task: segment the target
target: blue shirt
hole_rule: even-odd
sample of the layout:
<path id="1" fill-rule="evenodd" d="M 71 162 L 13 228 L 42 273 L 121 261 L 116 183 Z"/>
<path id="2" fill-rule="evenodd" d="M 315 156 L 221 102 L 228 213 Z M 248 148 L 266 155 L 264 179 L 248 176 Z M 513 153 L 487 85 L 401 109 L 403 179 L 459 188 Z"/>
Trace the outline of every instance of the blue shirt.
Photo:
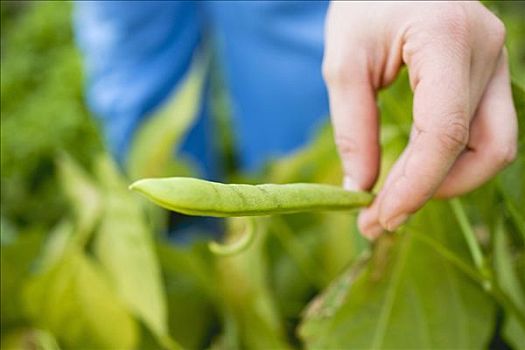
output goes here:
<path id="1" fill-rule="evenodd" d="M 111 151 L 120 162 L 124 162 L 133 136 L 145 118 L 169 96 L 187 72 L 196 51 L 205 43 L 212 43 L 225 77 L 228 94 L 231 100 L 236 147 L 244 170 L 253 171 L 270 159 L 291 152 L 306 143 L 313 135 L 316 128 L 328 115 L 328 105 L 326 89 L 321 76 L 321 65 L 323 53 L 324 22 L 328 3 L 309 1 L 302 2 L 272 1 L 172 2 L 140 1 L 126 2 L 80 1 L 75 4 L 75 31 L 78 44 L 84 54 L 87 77 L 87 97 L 89 106 L 102 121 L 108 145 Z M 190 154 L 199 164 L 205 177 L 214 177 L 220 164 L 215 163 L 208 102 L 205 98 L 199 118 L 186 140 L 181 151 Z"/>

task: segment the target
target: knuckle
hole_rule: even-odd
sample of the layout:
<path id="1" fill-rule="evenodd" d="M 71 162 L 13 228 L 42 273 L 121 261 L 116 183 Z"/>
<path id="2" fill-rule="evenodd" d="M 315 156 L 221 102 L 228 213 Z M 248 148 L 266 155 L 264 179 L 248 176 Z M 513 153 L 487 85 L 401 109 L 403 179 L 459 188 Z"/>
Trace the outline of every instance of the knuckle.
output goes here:
<path id="1" fill-rule="evenodd" d="M 414 36 L 419 38 L 420 45 L 428 50 L 436 50 L 448 52 L 452 52 L 453 54 L 462 56 L 471 50 L 471 36 L 470 21 L 465 10 L 461 5 L 454 3 L 440 3 L 435 5 L 433 15 L 425 22 L 421 23 L 420 29 Z"/>
<path id="2" fill-rule="evenodd" d="M 427 30 L 431 31 L 431 37 L 436 37 L 448 43 L 453 43 L 462 47 L 467 46 L 471 30 L 470 29 L 470 18 L 464 6 L 459 3 L 448 2 L 444 3 L 436 4 L 435 15 L 426 23 Z"/>
<path id="3" fill-rule="evenodd" d="M 449 2 L 440 5 L 441 8 L 438 14 L 437 18 L 441 24 L 443 29 L 447 32 L 452 33 L 458 33 L 465 34 L 468 30 L 469 18 L 467 12 L 463 6 L 459 3 L 450 3 Z"/>
<path id="4" fill-rule="evenodd" d="M 511 142 L 509 143 L 493 145 L 490 157 L 500 168 L 504 168 L 513 163 L 517 156 L 517 142 Z"/>
<path id="5" fill-rule="evenodd" d="M 327 84 L 331 84 L 334 80 L 339 74 L 340 67 L 336 66 L 333 62 L 333 60 L 330 60 L 325 57 L 322 64 L 322 74 L 324 79 Z"/>
<path id="6" fill-rule="evenodd" d="M 364 50 L 356 49 L 350 56 L 343 53 L 329 55 L 324 57 L 322 65 L 322 76 L 328 86 L 346 86 L 360 82 L 366 79 L 367 65 L 366 54 Z M 358 47 L 355 44 L 354 47 Z"/>
<path id="7" fill-rule="evenodd" d="M 338 60 L 332 60 L 324 60 L 322 67 L 322 71 L 323 77 L 327 85 L 332 86 L 337 86 L 349 84 L 351 81 L 351 77 L 348 71 L 348 67 L 342 59 Z"/>
<path id="8" fill-rule="evenodd" d="M 504 45 L 506 38 L 506 29 L 504 23 L 498 18 L 494 15 L 492 22 L 489 27 L 491 42 L 490 44 L 498 51 L 502 49 Z"/>
<path id="9" fill-rule="evenodd" d="M 453 151 L 457 151 L 461 150 L 465 148 L 468 142 L 469 138 L 469 128 L 467 123 L 454 118 L 454 120 L 448 123 L 438 131 L 438 139 L 442 145 L 446 150 Z"/>

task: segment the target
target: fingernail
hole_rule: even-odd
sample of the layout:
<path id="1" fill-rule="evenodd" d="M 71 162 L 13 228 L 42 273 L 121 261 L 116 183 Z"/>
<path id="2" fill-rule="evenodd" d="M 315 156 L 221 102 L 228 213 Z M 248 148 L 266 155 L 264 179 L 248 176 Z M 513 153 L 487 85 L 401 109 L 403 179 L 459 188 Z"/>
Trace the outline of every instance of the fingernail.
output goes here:
<path id="1" fill-rule="evenodd" d="M 408 215 L 403 213 L 391 219 L 386 222 L 386 226 L 385 228 L 389 231 L 394 231 L 400 226 L 408 219 Z"/>
<path id="2" fill-rule="evenodd" d="M 354 181 L 354 179 L 349 176 L 345 176 L 343 181 L 343 185 L 344 189 L 351 191 L 359 191 L 360 189 L 356 181 Z"/>
<path id="3" fill-rule="evenodd" d="M 374 240 L 382 234 L 384 230 L 380 224 L 375 218 L 370 210 L 363 210 L 360 214 L 358 218 L 358 226 L 363 236 L 372 242 Z"/>

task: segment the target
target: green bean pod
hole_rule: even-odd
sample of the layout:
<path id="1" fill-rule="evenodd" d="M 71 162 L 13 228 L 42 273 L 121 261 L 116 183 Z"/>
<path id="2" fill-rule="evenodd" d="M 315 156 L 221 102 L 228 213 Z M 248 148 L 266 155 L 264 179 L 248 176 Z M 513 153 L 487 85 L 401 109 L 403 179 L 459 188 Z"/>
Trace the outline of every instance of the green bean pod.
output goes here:
<path id="1" fill-rule="evenodd" d="M 157 178 L 137 180 L 129 188 L 139 192 L 158 205 L 167 209 L 188 215 L 224 217 L 237 216 L 250 216 L 280 214 L 308 211 L 341 210 L 348 210 L 366 206 L 372 202 L 373 195 L 366 192 L 350 192 L 336 186 L 321 184 L 302 183 L 249 185 L 243 184 L 226 184 L 185 177 L 175 177 L 171 178 Z"/>

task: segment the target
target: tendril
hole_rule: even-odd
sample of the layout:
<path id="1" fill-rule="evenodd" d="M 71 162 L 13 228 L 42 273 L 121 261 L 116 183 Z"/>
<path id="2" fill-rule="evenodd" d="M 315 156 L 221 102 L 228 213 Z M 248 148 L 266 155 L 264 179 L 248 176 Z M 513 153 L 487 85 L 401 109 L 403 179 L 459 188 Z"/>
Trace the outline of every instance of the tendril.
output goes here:
<path id="1" fill-rule="evenodd" d="M 245 217 L 244 220 L 246 224 L 244 232 L 240 238 L 231 243 L 224 244 L 213 241 L 208 242 L 208 247 L 212 253 L 221 256 L 231 256 L 236 255 L 242 252 L 248 248 L 253 242 L 255 237 L 256 225 L 255 218 L 251 217 Z"/>

